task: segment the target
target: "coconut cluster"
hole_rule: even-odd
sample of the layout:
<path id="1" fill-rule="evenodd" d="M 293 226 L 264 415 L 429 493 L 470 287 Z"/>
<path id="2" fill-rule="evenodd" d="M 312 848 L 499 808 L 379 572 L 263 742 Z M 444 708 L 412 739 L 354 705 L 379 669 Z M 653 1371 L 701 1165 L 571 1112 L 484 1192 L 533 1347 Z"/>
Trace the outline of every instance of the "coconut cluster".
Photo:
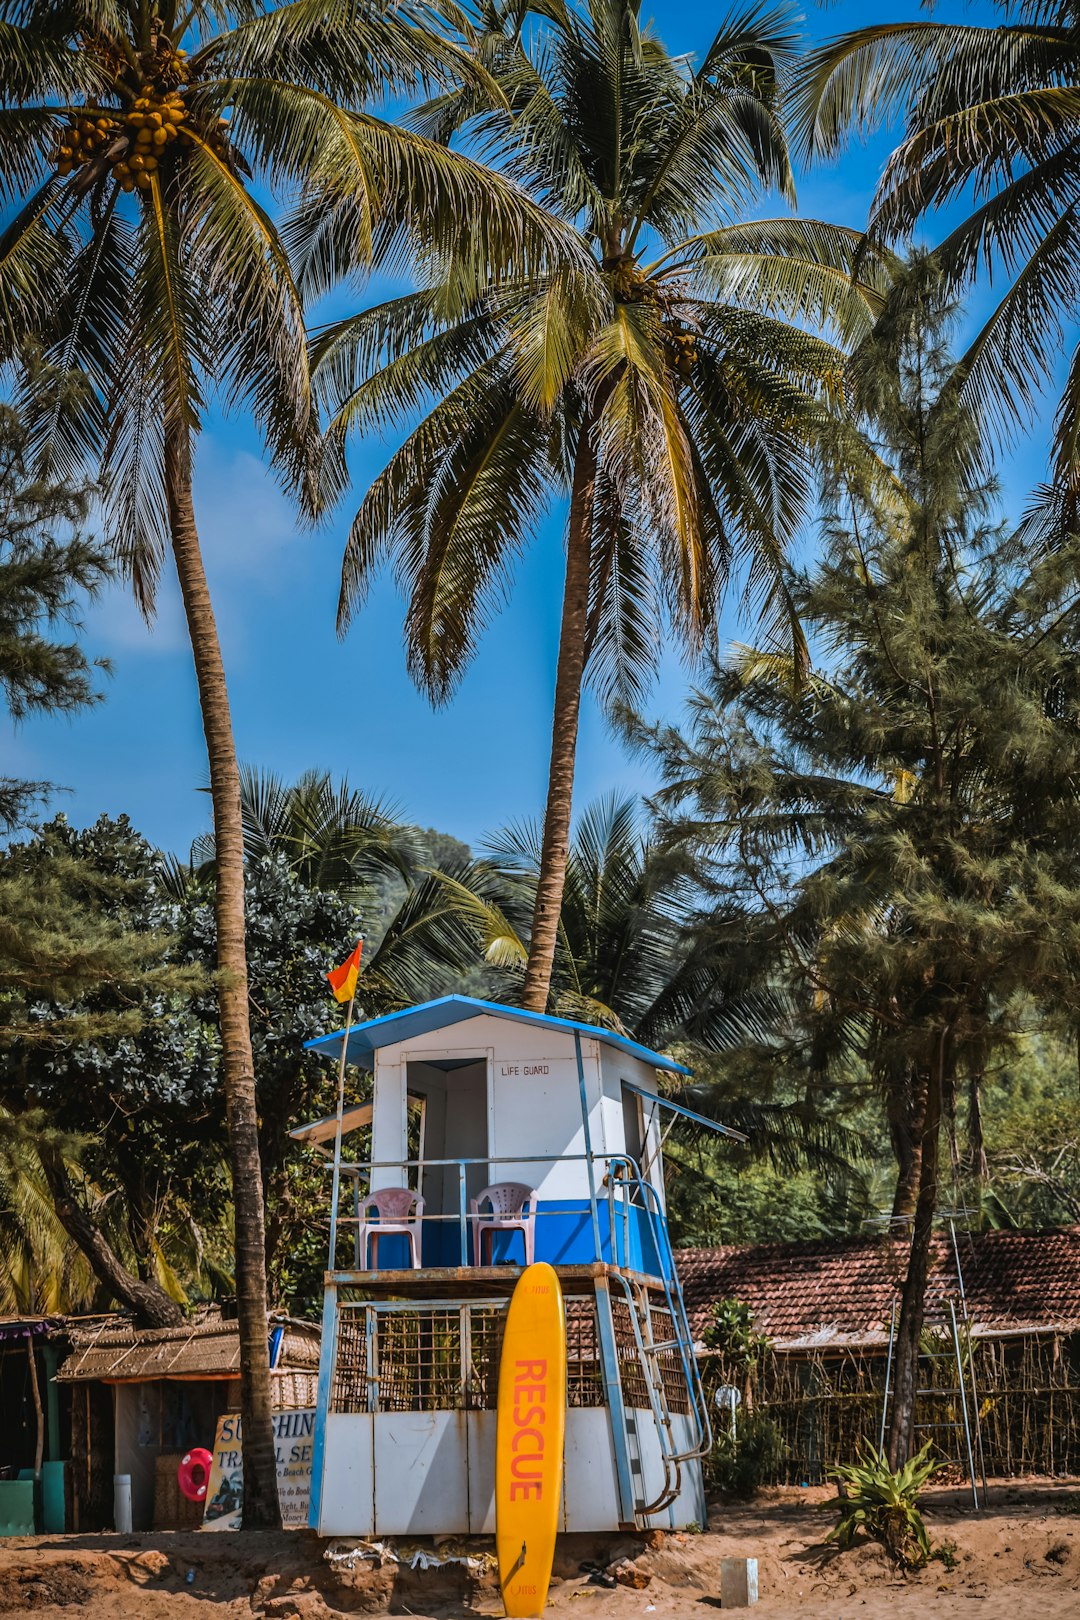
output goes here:
<path id="1" fill-rule="evenodd" d="M 78 117 L 61 133 L 54 157 L 57 173 L 64 177 L 94 158 L 118 134 L 118 124 L 110 113 L 88 107 L 84 116 Z"/>
<path id="2" fill-rule="evenodd" d="M 160 90 L 148 87 L 126 111 L 88 108 L 62 132 L 55 154 L 56 172 L 63 177 L 105 153 L 115 178 L 126 191 L 148 187 L 167 147 L 185 135 L 184 124 L 189 114 L 178 89 Z"/>
<path id="3" fill-rule="evenodd" d="M 681 378 L 686 379 L 690 377 L 698 357 L 697 336 L 692 331 L 667 329 L 665 333 L 665 338 L 669 361 L 673 368 Z"/>
<path id="4" fill-rule="evenodd" d="M 132 132 L 127 149 L 113 165 L 113 174 L 124 190 L 131 190 L 137 185 L 143 188 L 149 187 L 152 174 L 157 170 L 161 156 L 169 145 L 184 136 L 183 124 L 187 117 L 187 110 L 179 91 L 174 89 L 164 92 L 148 92 L 137 98 L 124 120 L 126 128 Z"/>
<path id="5" fill-rule="evenodd" d="M 142 71 L 148 74 L 131 100 L 131 90 L 117 86 L 128 105 L 118 108 L 85 107 L 61 133 L 54 155 L 57 174 L 64 177 L 103 157 L 102 174 L 107 167 L 124 191 L 148 189 L 164 155 L 174 143 L 190 141 L 191 115 L 182 93 L 188 71 L 182 51 L 163 51 L 159 48 L 142 63 Z M 219 149 L 224 146 L 228 127 L 226 120 L 218 120 L 209 131 L 199 130 L 201 137 Z"/>

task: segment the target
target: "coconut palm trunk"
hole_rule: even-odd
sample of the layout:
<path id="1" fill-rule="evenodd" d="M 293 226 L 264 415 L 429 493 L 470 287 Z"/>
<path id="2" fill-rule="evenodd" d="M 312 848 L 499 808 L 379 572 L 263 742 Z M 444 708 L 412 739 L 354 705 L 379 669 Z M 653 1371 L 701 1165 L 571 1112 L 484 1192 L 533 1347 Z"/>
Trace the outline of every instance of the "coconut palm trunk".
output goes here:
<path id="1" fill-rule="evenodd" d="M 240 1387 L 244 1476 L 243 1528 L 274 1528 L 281 1525 L 271 1420 L 264 1209 L 258 1137 L 256 1094 L 248 1011 L 244 897 L 244 854 L 240 783 L 222 655 L 198 537 L 193 503 L 191 439 L 187 424 L 175 419 L 165 425 L 165 473 L 171 542 L 192 648 L 209 763 L 216 855 L 215 901 L 222 1078 L 226 1102 L 235 1227 L 235 1260 L 241 1371 Z"/>
<path id="2" fill-rule="evenodd" d="M 919 1188 L 915 1210 L 895 1348 L 895 1380 L 887 1447 L 888 1466 L 900 1469 L 910 1457 L 914 1448 L 920 1342 L 923 1330 L 933 1230 L 938 1194 L 938 1163 L 948 1047 L 947 1038 L 941 1037 L 928 1074 L 920 1159 Z"/>
<path id="3" fill-rule="evenodd" d="M 591 416 L 582 426 L 577 451 L 567 531 L 567 561 L 560 632 L 548 784 L 540 863 L 522 1005 L 532 1011 L 545 1012 L 549 997 L 569 851 L 574 776 L 586 650 L 590 582 L 592 513 L 597 470 L 595 422 Z"/>

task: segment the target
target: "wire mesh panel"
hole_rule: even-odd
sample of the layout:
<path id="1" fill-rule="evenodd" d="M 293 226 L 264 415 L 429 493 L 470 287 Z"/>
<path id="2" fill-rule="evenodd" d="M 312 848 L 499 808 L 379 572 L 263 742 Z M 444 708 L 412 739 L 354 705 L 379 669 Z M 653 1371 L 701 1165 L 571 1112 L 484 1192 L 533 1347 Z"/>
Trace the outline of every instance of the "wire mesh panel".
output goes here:
<path id="1" fill-rule="evenodd" d="M 628 1299 L 615 1297 L 612 1301 L 612 1313 L 624 1400 L 627 1406 L 641 1410 L 649 1409 L 651 1404 L 648 1371 L 642 1360 Z M 691 1410 L 690 1394 L 681 1355 L 674 1343 L 677 1334 L 668 1307 L 653 1303 L 651 1311 L 652 1340 L 655 1345 L 673 1345 L 670 1349 L 658 1350 L 655 1359 L 660 1371 L 668 1408 L 674 1414 L 688 1414 Z"/>
<path id="2" fill-rule="evenodd" d="M 499 1362 L 506 1316 L 505 1302 L 428 1305 L 420 1302 L 408 1308 L 381 1302 L 344 1305 L 340 1308 L 330 1410 L 337 1413 L 411 1411 L 494 1410 L 497 1404 Z M 568 1406 L 597 1407 L 605 1404 L 595 1304 L 591 1299 L 567 1300 Z"/>
<path id="3" fill-rule="evenodd" d="M 596 1305 L 593 1299 L 571 1299 L 566 1302 L 567 1354 L 567 1403 L 571 1408 L 598 1407 L 607 1405 L 601 1365 Z"/>
<path id="4" fill-rule="evenodd" d="M 367 1347 L 366 1314 L 362 1311 L 350 1308 L 341 1310 L 338 1317 L 336 1348 L 330 1410 L 336 1413 L 353 1413 L 367 1411 L 369 1407 L 369 1375 Z"/>
<path id="5" fill-rule="evenodd" d="M 683 1357 L 675 1342 L 678 1336 L 674 1321 L 667 1308 L 653 1305 L 651 1316 L 653 1342 L 658 1345 L 665 1344 L 673 1347 L 659 1351 L 657 1358 L 668 1406 L 672 1413 L 687 1414 L 691 1411 L 691 1402 Z"/>
<path id="6" fill-rule="evenodd" d="M 428 1411 L 457 1409 L 463 1405 L 461 1309 L 423 1306 L 414 1310 L 376 1314 L 375 1355 L 378 1385 L 378 1409 L 382 1411 Z"/>
<path id="7" fill-rule="evenodd" d="M 506 1309 L 475 1306 L 469 1309 L 468 1321 L 469 1349 L 467 1388 L 468 1406 L 474 1410 L 494 1410 L 497 1404 L 498 1374 L 506 1316 Z"/>

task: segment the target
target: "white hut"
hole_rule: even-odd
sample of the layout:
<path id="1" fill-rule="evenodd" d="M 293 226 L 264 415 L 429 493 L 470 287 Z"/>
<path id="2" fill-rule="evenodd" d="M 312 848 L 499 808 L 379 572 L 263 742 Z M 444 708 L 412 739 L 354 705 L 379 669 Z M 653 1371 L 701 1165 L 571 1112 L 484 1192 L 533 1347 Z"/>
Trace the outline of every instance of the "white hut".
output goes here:
<path id="1" fill-rule="evenodd" d="M 705 1520 L 700 1461 L 712 1439 L 665 1224 L 660 1109 L 677 1107 L 658 1095 L 657 1072 L 688 1073 L 683 1066 L 609 1030 L 456 995 L 356 1026 L 349 1035 L 347 1060 L 374 1073 L 371 1102 L 296 1131 L 297 1136 L 334 1149 L 330 1262 L 326 1283 L 310 1524 L 322 1535 L 489 1533 L 494 1529 L 495 1404 L 501 1323 L 516 1277 L 527 1258 L 550 1261 L 559 1274 L 567 1304 L 568 1392 L 563 1511 L 567 1531 L 653 1526 L 675 1528 Z M 353 1157 L 354 1133 L 369 1126 L 370 1153 Z M 339 1058 L 342 1034 L 309 1043 Z"/>

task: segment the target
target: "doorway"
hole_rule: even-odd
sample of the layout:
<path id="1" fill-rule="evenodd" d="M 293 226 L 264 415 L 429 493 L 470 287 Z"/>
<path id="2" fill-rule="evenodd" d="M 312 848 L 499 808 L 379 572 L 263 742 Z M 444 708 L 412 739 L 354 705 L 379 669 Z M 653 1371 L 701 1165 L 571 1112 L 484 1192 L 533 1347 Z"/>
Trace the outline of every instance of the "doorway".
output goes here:
<path id="1" fill-rule="evenodd" d="M 486 1054 L 407 1061 L 407 1089 L 411 1098 L 422 1100 L 424 1125 L 422 1163 L 418 1172 L 417 1187 L 424 1199 L 423 1265 L 462 1265 L 460 1226 L 461 1192 L 459 1164 L 438 1161 L 477 1160 L 464 1166 L 464 1195 L 466 1219 L 470 1213 L 470 1202 L 490 1182 L 488 1116 L 489 1062 Z"/>

